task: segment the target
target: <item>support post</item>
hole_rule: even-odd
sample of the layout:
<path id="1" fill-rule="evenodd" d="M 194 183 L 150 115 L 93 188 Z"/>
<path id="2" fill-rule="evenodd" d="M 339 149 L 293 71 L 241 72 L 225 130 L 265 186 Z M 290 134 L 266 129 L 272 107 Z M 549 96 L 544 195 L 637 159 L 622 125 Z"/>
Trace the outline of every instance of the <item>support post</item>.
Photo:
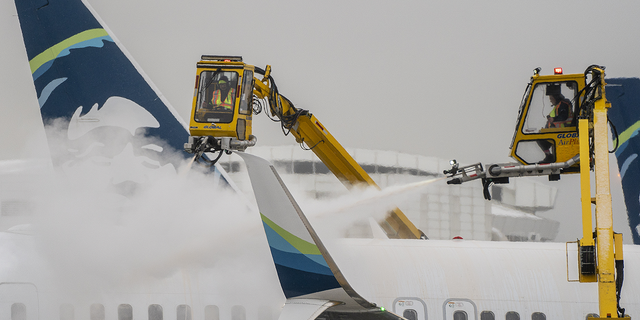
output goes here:
<path id="1" fill-rule="evenodd" d="M 600 318 L 618 318 L 615 279 L 615 271 L 612 214 L 610 188 L 608 141 L 607 110 L 610 106 L 606 99 L 604 88 L 604 73 L 602 69 L 602 75 L 598 89 L 600 96 L 595 102 L 594 111 L 594 141 L 596 196 L 596 214 L 597 260 L 599 303 Z"/>

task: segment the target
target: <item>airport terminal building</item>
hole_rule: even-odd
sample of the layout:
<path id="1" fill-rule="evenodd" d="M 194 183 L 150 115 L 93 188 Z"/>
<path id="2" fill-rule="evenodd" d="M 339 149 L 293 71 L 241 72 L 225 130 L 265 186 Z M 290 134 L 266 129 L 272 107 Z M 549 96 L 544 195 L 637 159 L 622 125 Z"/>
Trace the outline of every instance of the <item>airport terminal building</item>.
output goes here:
<path id="1" fill-rule="evenodd" d="M 492 201 L 484 200 L 481 182 L 472 182 L 461 185 L 447 185 L 443 179 L 422 188 L 398 206 L 413 223 L 431 239 L 449 239 L 459 236 L 465 239 L 484 240 L 533 241 L 553 241 L 558 233 L 559 222 L 539 217 L 535 213 L 553 208 L 557 193 L 557 189 L 530 179 L 511 179 L 511 184 L 491 186 Z M 302 190 L 309 198 L 330 200 L 349 193 L 346 188 L 311 151 L 305 150 L 296 145 L 271 147 L 254 147 L 246 150 L 272 162 L 290 189 Z M 346 149 L 381 188 L 396 186 L 443 177 L 442 171 L 451 168 L 447 160 L 390 151 L 355 149 Z M 221 158 L 219 164 L 225 168 L 239 189 L 253 198 L 249 178 L 242 160 L 236 155 Z M 369 221 L 363 219 L 347 230 L 346 237 L 372 237 L 372 232 Z"/>

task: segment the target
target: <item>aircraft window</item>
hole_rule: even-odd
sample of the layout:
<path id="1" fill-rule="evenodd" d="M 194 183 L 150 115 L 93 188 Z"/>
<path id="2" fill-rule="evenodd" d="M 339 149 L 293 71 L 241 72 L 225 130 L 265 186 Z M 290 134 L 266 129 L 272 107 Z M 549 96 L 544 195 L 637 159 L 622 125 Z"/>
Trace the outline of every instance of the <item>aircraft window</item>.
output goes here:
<path id="1" fill-rule="evenodd" d="M 480 320 L 495 320 L 495 316 L 493 312 L 491 311 L 482 311 L 480 315 Z"/>
<path id="2" fill-rule="evenodd" d="M 242 91 L 241 98 L 239 106 L 239 113 L 249 115 L 251 110 L 253 94 L 253 72 L 248 70 L 244 72 L 243 78 Z"/>
<path id="3" fill-rule="evenodd" d="M 534 312 L 531 317 L 532 320 L 546 320 L 546 315 L 544 313 L 538 312 Z"/>
<path id="4" fill-rule="evenodd" d="M 220 320 L 219 311 L 219 310 L 218 306 L 212 305 L 207 305 L 204 310 L 205 315 L 204 319 L 207 320 Z"/>
<path id="5" fill-rule="evenodd" d="M 73 305 L 69 304 L 62 304 L 60 307 L 60 320 L 74 320 L 74 309 Z"/>
<path id="6" fill-rule="evenodd" d="M 128 304 L 120 304 L 118 307 L 118 320 L 132 320 L 133 318 L 132 306 Z"/>
<path id="7" fill-rule="evenodd" d="M 179 305 L 177 308 L 177 320 L 192 320 L 192 315 L 190 306 L 186 305 L 182 304 L 184 305 Z"/>
<path id="8" fill-rule="evenodd" d="M 92 304 L 90 307 L 90 320 L 105 320 L 105 309 L 103 305 L 99 304 L 95 303 L 97 304 Z"/>
<path id="9" fill-rule="evenodd" d="M 22 303 L 13 303 L 11 306 L 11 320 L 26 320 L 26 306 Z"/>
<path id="10" fill-rule="evenodd" d="M 453 316 L 453 320 L 467 320 L 468 318 L 468 316 L 466 312 L 462 310 L 458 310 L 454 312 Z"/>
<path id="11" fill-rule="evenodd" d="M 409 320 L 417 320 L 418 317 L 417 312 L 416 310 L 412 309 L 407 309 L 403 311 L 403 317 Z"/>
<path id="12" fill-rule="evenodd" d="M 233 306 L 231 310 L 232 316 L 231 320 L 246 320 L 246 312 L 244 307 L 239 305 L 235 305 L 237 306 Z"/>
<path id="13" fill-rule="evenodd" d="M 155 304 L 150 304 L 148 308 L 148 316 L 149 320 L 163 320 L 163 310 L 161 305 Z"/>
<path id="14" fill-rule="evenodd" d="M 233 119 L 233 114 L 237 93 L 238 73 L 229 71 L 222 72 L 204 71 L 200 74 L 198 95 L 196 109 L 194 116 L 194 121 L 199 122 L 230 123 Z"/>
<path id="15" fill-rule="evenodd" d="M 575 123 L 572 116 L 575 109 L 575 98 L 577 94 L 577 83 L 573 82 L 559 82 L 557 83 L 540 83 L 536 85 L 532 94 L 528 110 L 522 130 L 526 134 L 545 132 L 549 132 L 553 128 L 570 127 L 575 127 Z M 568 105 L 570 110 L 561 110 L 562 105 Z M 559 110 L 554 110 L 557 104 L 560 103 Z M 555 121 L 549 120 L 548 116 L 554 117 Z"/>
<path id="16" fill-rule="evenodd" d="M 518 313 L 514 311 L 510 311 L 506 313 L 506 320 L 520 320 L 520 317 Z"/>

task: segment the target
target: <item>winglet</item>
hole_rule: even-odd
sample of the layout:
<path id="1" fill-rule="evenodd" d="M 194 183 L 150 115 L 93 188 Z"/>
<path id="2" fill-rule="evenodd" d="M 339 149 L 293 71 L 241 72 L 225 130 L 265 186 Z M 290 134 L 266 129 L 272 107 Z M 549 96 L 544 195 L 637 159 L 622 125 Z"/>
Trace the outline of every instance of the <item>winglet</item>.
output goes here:
<path id="1" fill-rule="evenodd" d="M 237 153 L 246 163 L 275 265 L 284 294 L 288 299 L 299 298 L 305 298 L 340 302 L 349 308 L 355 308 L 361 310 L 368 310 L 377 309 L 376 305 L 363 298 L 351 287 L 278 174 L 273 166 L 266 160 L 256 156 L 244 153 Z"/>

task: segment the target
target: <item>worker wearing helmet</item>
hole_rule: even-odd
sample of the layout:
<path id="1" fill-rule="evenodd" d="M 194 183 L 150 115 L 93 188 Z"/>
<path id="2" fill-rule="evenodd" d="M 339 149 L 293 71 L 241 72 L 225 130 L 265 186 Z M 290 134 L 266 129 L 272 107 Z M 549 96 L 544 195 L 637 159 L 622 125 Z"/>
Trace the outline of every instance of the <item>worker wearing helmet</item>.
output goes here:
<path id="1" fill-rule="evenodd" d="M 235 99 L 235 89 L 230 87 L 229 81 L 226 76 L 222 76 L 218 81 L 218 89 L 214 91 L 210 104 L 215 108 L 222 109 L 230 111 L 233 110 L 234 103 Z"/>
<path id="2" fill-rule="evenodd" d="M 549 94 L 549 98 L 553 108 L 550 113 L 547 117 L 547 121 L 546 128 L 562 128 L 572 126 L 573 117 L 573 113 L 572 109 L 571 102 L 567 99 L 560 93 Z"/>

